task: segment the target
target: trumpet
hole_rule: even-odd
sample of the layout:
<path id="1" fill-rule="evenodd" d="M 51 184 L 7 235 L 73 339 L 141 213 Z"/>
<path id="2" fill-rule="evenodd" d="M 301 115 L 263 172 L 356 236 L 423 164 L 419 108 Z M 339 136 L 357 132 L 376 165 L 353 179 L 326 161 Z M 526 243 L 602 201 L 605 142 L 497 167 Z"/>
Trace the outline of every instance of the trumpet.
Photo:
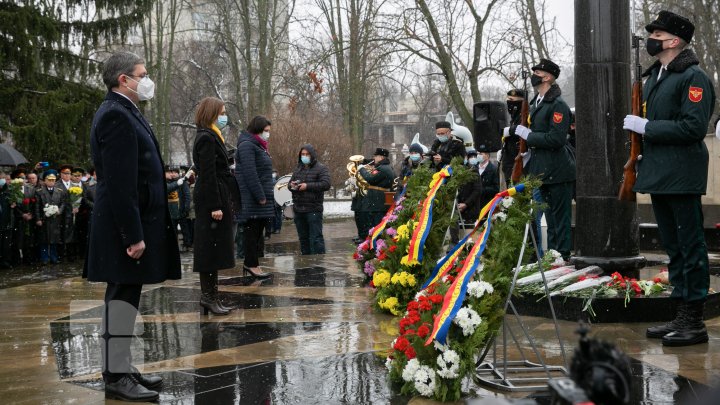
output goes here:
<path id="1" fill-rule="evenodd" d="M 359 173 L 359 169 L 370 167 L 372 164 L 361 165 L 361 164 L 365 159 L 363 155 L 354 155 L 349 157 L 350 162 L 348 163 L 346 167 L 350 178 L 346 181 L 347 189 L 355 198 L 355 193 L 360 193 L 361 196 L 366 195 L 368 184 L 365 180 Z"/>

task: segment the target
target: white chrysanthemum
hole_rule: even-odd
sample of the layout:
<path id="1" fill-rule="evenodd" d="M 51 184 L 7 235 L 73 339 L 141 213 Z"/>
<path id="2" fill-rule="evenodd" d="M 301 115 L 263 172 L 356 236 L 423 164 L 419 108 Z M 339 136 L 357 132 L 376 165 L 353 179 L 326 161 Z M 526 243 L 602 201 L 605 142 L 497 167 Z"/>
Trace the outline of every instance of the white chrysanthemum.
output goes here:
<path id="1" fill-rule="evenodd" d="M 386 361 L 385 365 L 389 372 L 390 371 L 392 370 L 393 362 L 393 358 L 392 360 L 389 356 L 386 360 Z"/>
<path id="2" fill-rule="evenodd" d="M 409 360 L 403 370 L 402 375 L 403 380 L 407 382 L 412 382 L 414 379 L 414 377 L 420 366 L 420 364 L 418 360 L 414 358 L 414 359 Z"/>
<path id="3" fill-rule="evenodd" d="M 426 290 L 422 290 L 417 293 L 416 294 L 414 299 L 418 301 L 421 296 L 427 296 L 428 294 Z"/>
<path id="4" fill-rule="evenodd" d="M 497 214 L 493 215 L 492 219 L 498 221 L 496 220 L 505 221 L 507 218 L 507 214 L 503 212 L 498 212 Z"/>
<path id="5" fill-rule="evenodd" d="M 439 367 L 437 373 L 439 376 L 448 379 L 450 379 L 459 377 L 460 358 L 456 351 L 448 350 L 438 356 L 436 361 Z"/>
<path id="6" fill-rule="evenodd" d="M 453 321 L 455 323 L 463 330 L 463 336 L 469 336 L 474 333 L 475 329 L 482 321 L 478 313 L 472 309 L 467 307 L 462 307 L 458 312 L 456 316 Z"/>
<path id="7" fill-rule="evenodd" d="M 392 348 L 394 348 L 395 344 L 396 344 L 397 338 L 393 340 L 390 346 Z"/>
<path id="8" fill-rule="evenodd" d="M 504 209 L 508 209 L 514 202 L 514 198 L 512 197 L 505 197 L 502 201 L 501 203 L 504 208 Z"/>
<path id="9" fill-rule="evenodd" d="M 440 343 L 436 340 L 433 340 L 433 344 L 435 349 L 441 352 L 443 352 L 449 349 L 449 347 L 448 345 L 444 345 Z"/>
<path id="10" fill-rule="evenodd" d="M 493 286 L 489 283 L 482 281 L 473 281 L 468 284 L 467 290 L 469 295 L 473 297 L 478 298 L 482 297 L 485 293 L 491 293 L 495 292 Z"/>
<path id="11" fill-rule="evenodd" d="M 414 384 L 416 389 L 422 396 L 429 397 L 433 395 L 436 383 L 436 376 L 435 371 L 431 368 L 427 366 L 420 366 L 414 376 Z"/>

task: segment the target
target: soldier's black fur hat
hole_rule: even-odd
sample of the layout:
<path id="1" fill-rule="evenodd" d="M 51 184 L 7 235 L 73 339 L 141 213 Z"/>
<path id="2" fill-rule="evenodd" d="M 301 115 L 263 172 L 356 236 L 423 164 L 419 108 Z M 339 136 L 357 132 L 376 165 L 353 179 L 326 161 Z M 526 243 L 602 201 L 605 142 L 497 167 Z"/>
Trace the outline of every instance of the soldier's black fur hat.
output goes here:
<path id="1" fill-rule="evenodd" d="M 686 18 L 666 10 L 661 10 L 655 20 L 653 21 L 644 28 L 651 34 L 654 30 L 661 30 L 677 36 L 689 43 L 692 39 L 694 33 L 695 27 L 691 21 Z"/>
<path id="2" fill-rule="evenodd" d="M 541 70 L 551 74 L 557 78 L 559 77 L 560 73 L 560 67 L 555 63 L 550 60 L 546 59 L 540 59 L 539 63 L 531 68 L 533 71 L 537 70 Z"/>

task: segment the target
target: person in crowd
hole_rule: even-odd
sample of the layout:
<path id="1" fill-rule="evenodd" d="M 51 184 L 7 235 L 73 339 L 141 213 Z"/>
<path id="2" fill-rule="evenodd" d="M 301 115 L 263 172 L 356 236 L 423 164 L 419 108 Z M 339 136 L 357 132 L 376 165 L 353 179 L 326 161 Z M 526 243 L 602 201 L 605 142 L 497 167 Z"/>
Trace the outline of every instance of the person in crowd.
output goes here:
<path id="1" fill-rule="evenodd" d="M 478 174 L 480 175 L 482 188 L 478 206 L 477 207 L 477 213 L 479 216 L 479 210 L 492 200 L 496 194 L 500 191 L 499 182 L 499 175 L 498 166 L 490 160 L 489 154 L 485 152 L 479 152 L 476 157 L 477 161 L 476 165 Z M 469 159 L 469 164 L 473 164 L 473 160 Z"/>
<path id="2" fill-rule="evenodd" d="M 180 227 L 183 237 L 183 247 L 184 251 L 192 251 L 194 242 L 195 211 L 194 200 L 193 202 L 196 179 L 195 171 L 191 169 L 185 175 L 186 179 L 185 182 L 187 186 L 187 190 L 185 192 L 190 196 L 189 201 L 189 207 L 183 207 L 182 211 L 183 215 L 179 222 Z"/>
<path id="3" fill-rule="evenodd" d="M 246 130 L 242 131 L 239 137 L 235 157 L 236 166 L 235 173 L 241 196 L 240 223 L 244 223 L 244 256 L 243 271 L 257 278 L 264 278 L 269 277 L 268 273 L 263 272 L 259 266 L 259 258 L 264 252 L 257 247 L 264 246 L 263 233 L 267 221 L 274 217 L 274 202 L 272 176 L 272 160 L 267 148 L 268 141 L 270 137 L 271 122 L 263 116 L 255 116 L 249 123 Z"/>
<path id="4" fill-rule="evenodd" d="M 401 173 L 400 178 L 403 184 L 406 184 L 408 178 L 412 175 L 413 171 L 420 167 L 421 162 L 424 158 L 424 154 L 422 146 L 419 144 L 415 143 L 409 146 L 409 154 L 403 161 L 401 169 Z"/>
<path id="5" fill-rule="evenodd" d="M 351 211 L 353 211 L 354 216 L 354 220 L 358 234 L 351 240 L 356 244 L 360 244 L 368 237 L 367 232 L 369 228 L 367 228 L 365 222 L 366 215 L 363 210 L 363 202 L 364 196 L 358 188 L 352 196 L 351 205 Z M 374 164 L 374 159 L 363 159 L 361 163 L 363 165 L 367 165 Z"/>
<path id="6" fill-rule="evenodd" d="M 90 210 L 84 196 L 85 195 L 86 183 L 81 179 L 86 178 L 86 172 L 83 168 L 77 167 L 73 167 L 71 174 L 71 187 L 76 187 L 80 189 L 81 193 L 78 202 L 73 203 L 73 198 L 71 195 L 72 213 L 72 217 L 70 222 L 72 225 L 72 235 L 68 247 L 68 257 L 83 257 L 86 251 Z"/>
<path id="7" fill-rule="evenodd" d="M 560 74 L 560 67 L 550 60 L 542 59 L 532 69 L 531 83 L 537 93 L 530 103 L 530 126 L 518 125 L 504 128 L 504 136 L 516 135 L 527 141 L 528 151 L 524 157 L 525 164 L 524 173 L 538 177 L 543 183 L 540 189 L 540 194 L 547 207 L 545 214 L 547 225 L 547 247 L 558 251 L 566 261 L 569 257 L 571 249 L 571 207 L 573 186 L 576 174 L 574 157 L 567 146 L 567 138 L 570 122 L 570 109 L 561 96 L 561 91 L 556 81 Z"/>
<path id="8" fill-rule="evenodd" d="M 641 135 L 643 142 L 642 159 L 638 161 L 637 178 L 633 191 L 650 195 L 653 209 L 663 247 L 669 257 L 668 276 L 673 289 L 670 297 L 676 301 L 678 306 L 676 318 L 667 324 L 647 328 L 646 335 L 650 338 L 660 338 L 664 346 L 684 346 L 708 342 L 708 334 L 703 320 L 705 303 L 710 283 L 707 247 L 704 234 L 701 196 L 706 193 L 709 161 L 709 155 L 705 142 L 716 96 L 712 81 L 700 67 L 698 58 L 689 47 L 695 28 L 691 21 L 680 15 L 662 10 L 657 18 L 645 27 L 649 35 L 646 44 L 647 52 L 657 60 L 643 75 L 647 77 L 643 90 L 646 116 L 629 115 L 625 117 L 623 128 Z"/>
<path id="9" fill-rule="evenodd" d="M 15 204 L 11 205 L 9 184 L 9 177 L 4 171 L 0 171 L 0 269 L 7 269 L 11 268 L 12 254 L 13 224 L 13 209 Z"/>
<path id="10" fill-rule="evenodd" d="M 279 234 L 281 230 L 282 226 L 283 216 L 283 207 L 279 205 L 277 201 L 275 201 L 275 215 L 272 221 L 271 232 L 273 234 Z M 278 172 L 274 169 L 272 174 L 273 178 L 273 185 L 274 187 L 279 179 Z"/>
<path id="11" fill-rule="evenodd" d="M 502 172 L 507 187 L 511 187 L 511 180 L 514 163 L 519 151 L 519 138 L 516 134 L 511 136 L 504 137 L 501 150 L 498 153 L 498 160 L 501 164 Z M 525 91 L 521 89 L 512 89 L 507 92 L 506 99 L 506 103 L 511 120 L 510 121 L 511 125 L 527 125 L 527 123 L 521 123 L 521 113 L 522 105 L 526 95 Z"/>
<path id="12" fill-rule="evenodd" d="M 93 119 L 90 136 L 91 155 L 98 176 L 89 247 L 84 270 L 89 281 L 107 283 L 104 301 L 102 341 L 102 371 L 106 397 L 134 402 L 155 401 L 159 396 L 157 390 L 163 383 L 162 377 L 143 375 L 131 364 L 130 340 L 126 337 L 132 335 L 143 285 L 163 282 L 168 279 L 180 279 L 181 272 L 179 251 L 167 204 L 167 191 L 163 174 L 164 163 L 153 130 L 137 106 L 140 101 L 152 99 L 154 92 L 154 84 L 148 75 L 144 60 L 130 52 L 118 51 L 104 61 L 102 76 L 108 91 Z"/>
<path id="13" fill-rule="evenodd" d="M 467 160 L 466 167 L 472 172 L 472 179 L 468 182 L 462 185 L 458 191 L 457 198 L 457 210 L 459 214 L 459 222 L 468 226 L 474 225 L 481 207 L 479 202 L 482 191 L 482 181 L 478 172 L 478 153 L 474 148 L 467 151 Z M 450 233 L 450 239 L 452 244 L 457 244 L 460 239 L 459 229 L 461 225 L 453 221 L 449 229 Z"/>
<path id="14" fill-rule="evenodd" d="M 428 154 L 428 158 L 430 158 L 430 167 L 437 171 L 441 170 L 445 166 L 449 164 L 454 157 L 466 158 L 466 150 L 463 141 L 452 134 L 452 127 L 450 122 L 446 121 L 440 121 L 435 123 L 436 131 L 436 139 L 433 143 Z"/>
<path id="15" fill-rule="evenodd" d="M 60 187 L 56 187 L 57 175 L 57 171 L 50 169 L 44 173 L 44 185 L 37 190 L 37 201 L 35 217 L 40 234 L 40 258 L 43 265 L 48 264 L 48 262 L 55 264 L 60 262 L 58 254 L 58 247 L 64 241 L 63 234 L 63 224 L 66 218 L 65 214 L 69 209 L 69 198 L 66 191 Z"/>
<path id="16" fill-rule="evenodd" d="M 74 225 L 73 211 L 72 207 L 68 207 L 61 222 L 61 240 L 57 246 L 58 259 L 74 259 L 71 254 L 71 247 Z M 60 189 L 69 197 L 69 190 L 72 186 L 71 181 L 73 164 L 64 164 L 59 167 L 59 177 L 56 181 L 54 186 Z"/>
<path id="17" fill-rule="evenodd" d="M 395 176 L 389 161 L 389 151 L 384 148 L 376 148 L 373 157 L 373 163 L 371 167 L 360 167 L 359 174 L 369 185 L 365 196 L 360 202 L 360 212 L 362 215 L 361 223 L 362 227 L 361 235 L 368 235 L 369 230 L 381 221 L 388 208 L 385 204 L 385 192 L 390 192 L 392 187 Z"/>
<path id="18" fill-rule="evenodd" d="M 227 315 L 230 309 L 222 304 L 218 297 L 218 270 L 234 268 L 235 262 L 233 251 L 233 224 L 232 199 L 238 197 L 237 184 L 231 173 L 222 130 L 227 126 L 228 121 L 224 101 L 214 97 L 206 97 L 201 100 L 195 115 L 195 121 L 197 132 L 193 148 L 193 161 L 197 178 L 195 186 L 194 200 L 196 213 L 195 230 L 197 241 L 194 247 L 193 271 L 200 273 L 201 296 L 199 301 L 205 315 L 210 312 L 216 315 Z"/>
<path id="19" fill-rule="evenodd" d="M 325 254 L 325 245 L 323 233 L 323 213 L 324 193 L 331 188 L 329 169 L 317 160 L 317 154 L 311 143 L 302 146 L 298 154 L 298 162 L 293 171 L 289 184 L 292 194 L 294 214 L 294 221 L 300 242 L 301 254 Z"/>

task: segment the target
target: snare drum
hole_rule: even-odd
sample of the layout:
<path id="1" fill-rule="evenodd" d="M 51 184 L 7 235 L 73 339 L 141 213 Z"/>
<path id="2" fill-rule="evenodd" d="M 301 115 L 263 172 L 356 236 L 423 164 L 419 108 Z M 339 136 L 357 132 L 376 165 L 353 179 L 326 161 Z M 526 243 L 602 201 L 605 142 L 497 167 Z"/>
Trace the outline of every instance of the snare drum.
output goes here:
<path id="1" fill-rule="evenodd" d="M 282 207 L 292 203 L 292 193 L 288 186 L 292 175 L 286 175 L 279 178 L 273 187 L 273 191 L 275 203 Z"/>

